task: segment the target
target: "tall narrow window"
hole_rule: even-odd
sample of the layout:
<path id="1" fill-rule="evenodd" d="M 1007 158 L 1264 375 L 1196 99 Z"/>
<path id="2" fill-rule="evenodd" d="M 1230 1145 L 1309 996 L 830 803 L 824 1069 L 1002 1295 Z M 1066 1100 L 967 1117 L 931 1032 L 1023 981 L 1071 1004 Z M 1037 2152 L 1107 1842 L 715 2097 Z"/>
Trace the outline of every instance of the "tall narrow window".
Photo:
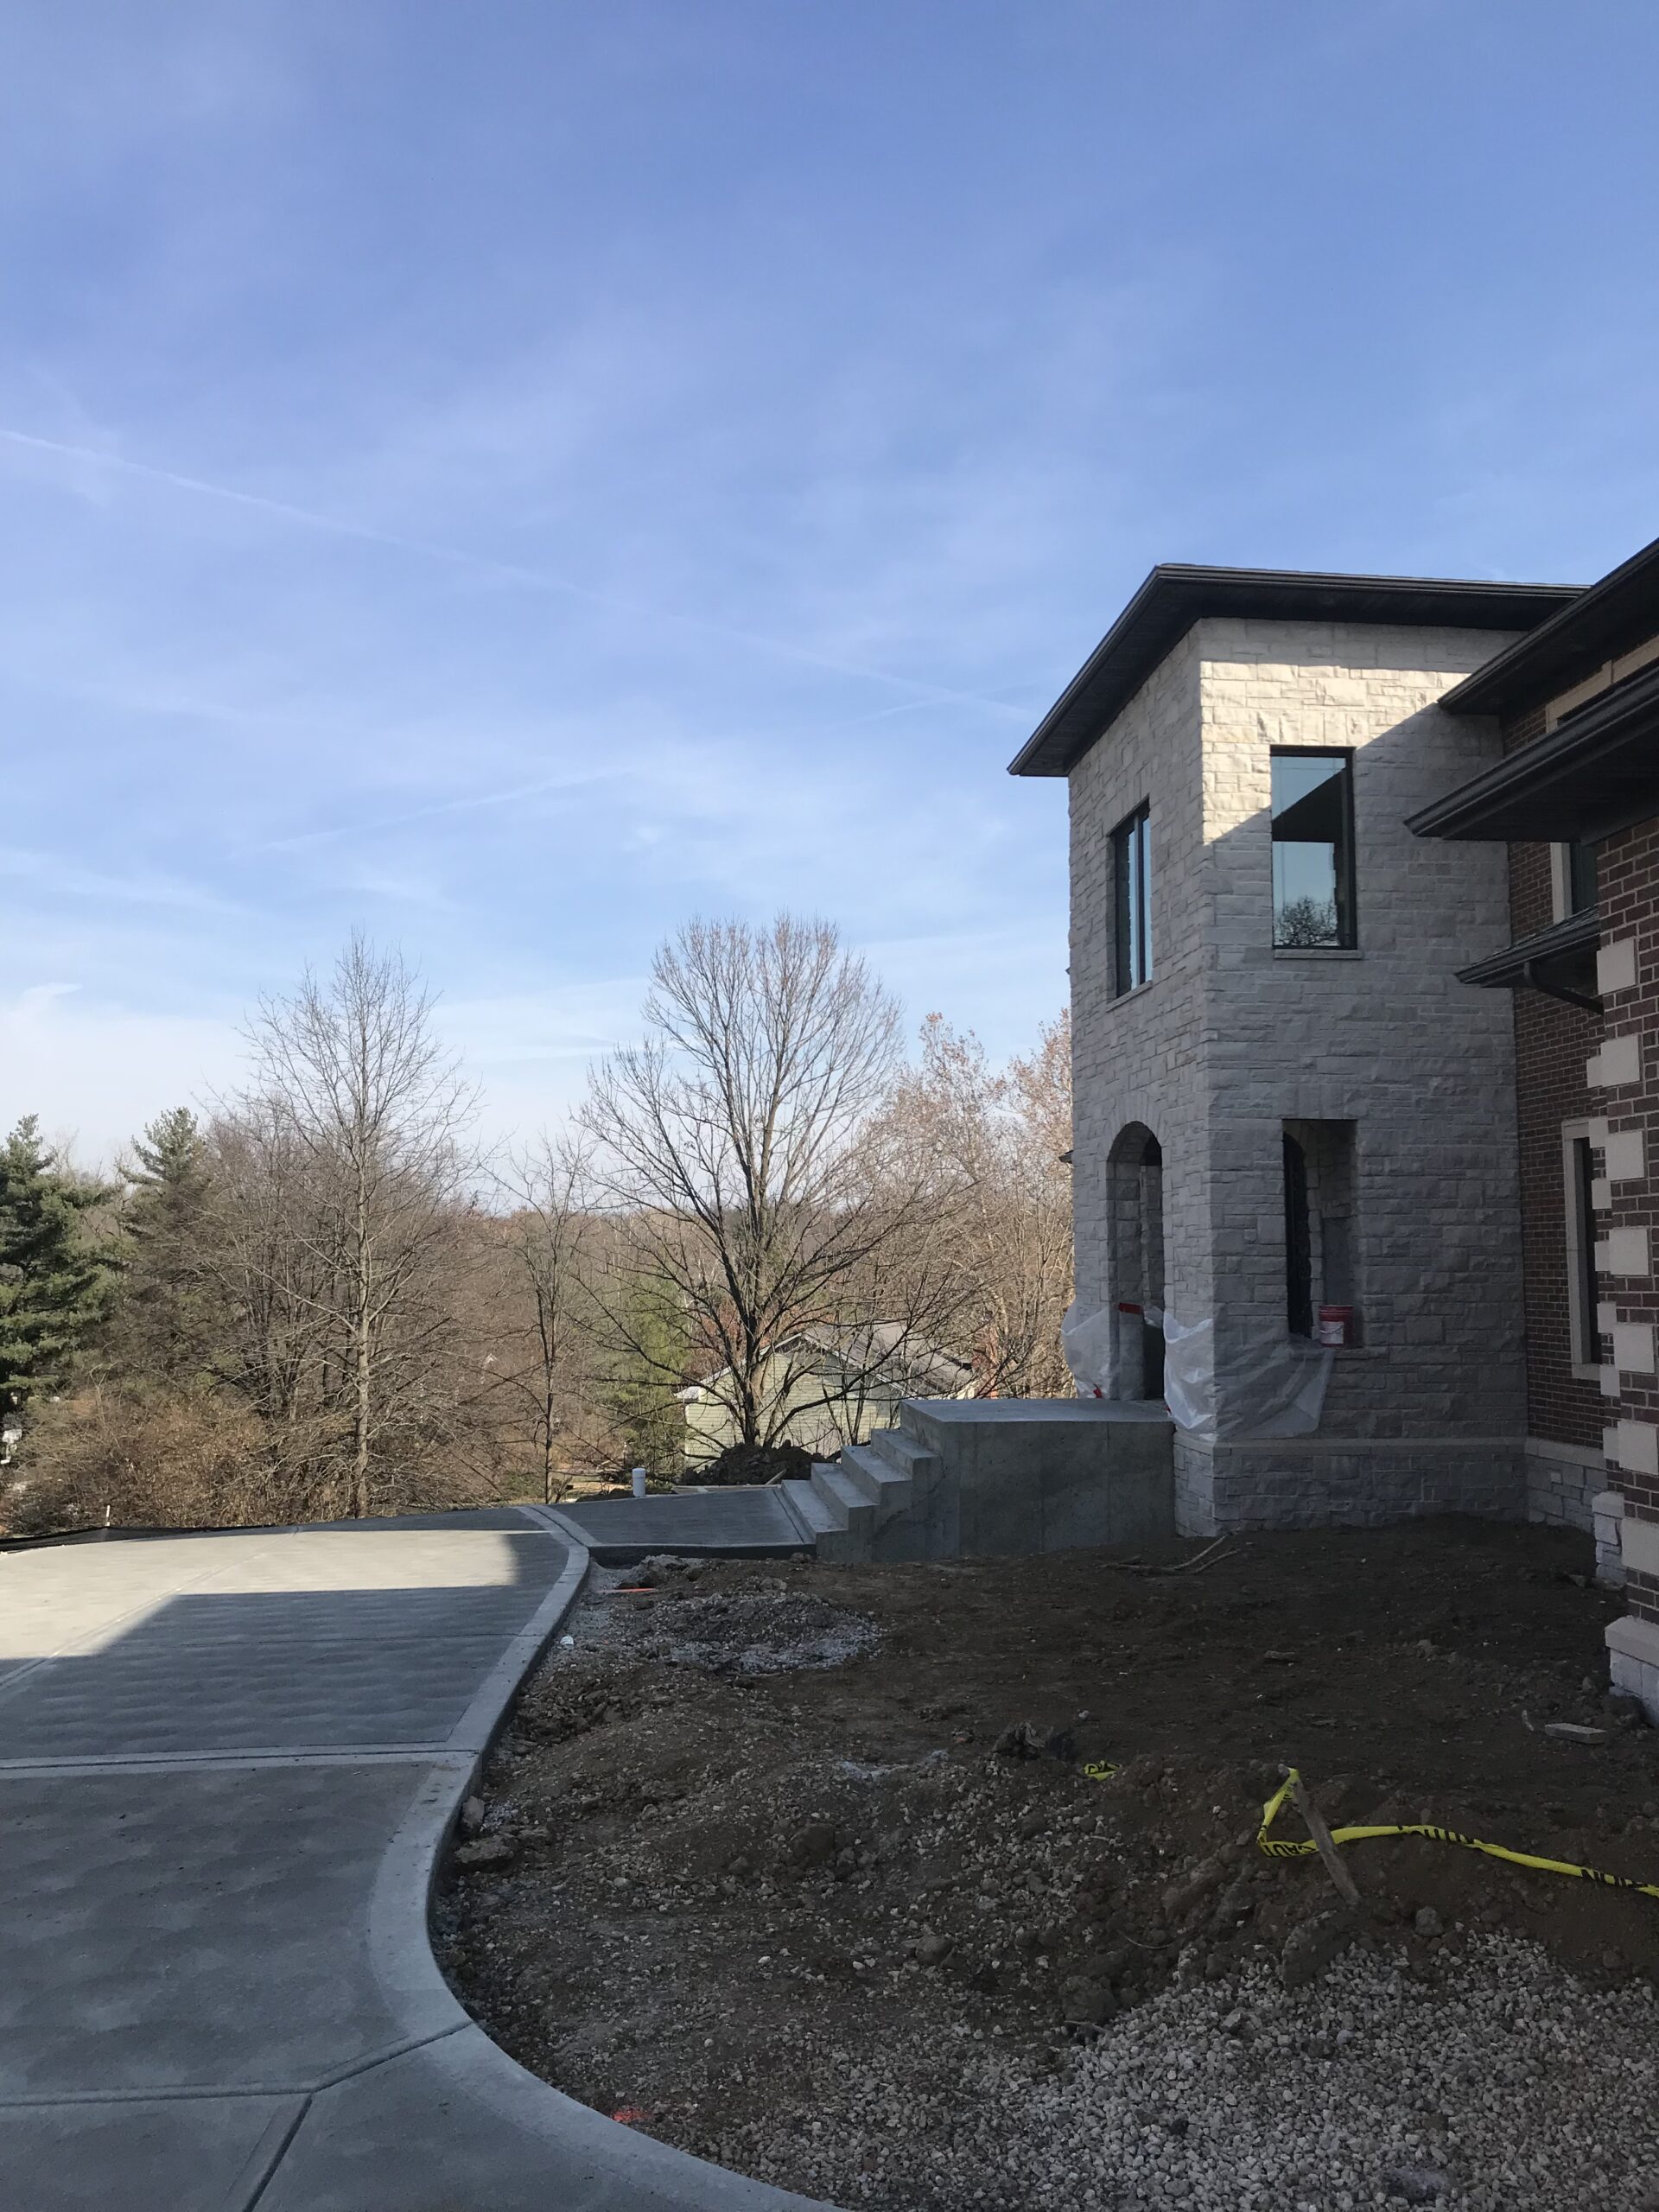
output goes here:
<path id="1" fill-rule="evenodd" d="M 1151 976 L 1149 807 L 1143 804 L 1117 827 L 1112 836 L 1114 881 L 1114 963 L 1116 995 L 1121 995 L 1148 981 Z"/>
<path id="2" fill-rule="evenodd" d="M 1307 1161 L 1299 1139 L 1287 1133 L 1283 1135 L 1283 1160 L 1287 1317 L 1290 1332 L 1305 1338 L 1313 1334 L 1312 1252 Z"/>
<path id="3" fill-rule="evenodd" d="M 1593 843 L 1573 842 L 1565 848 L 1566 875 L 1569 914 L 1576 914 L 1596 908 L 1599 899 L 1598 849 Z"/>
<path id="4" fill-rule="evenodd" d="M 1356 944 L 1353 884 L 1352 753 L 1274 749 L 1270 756 L 1274 946 L 1289 949 L 1352 949 Z"/>
<path id="5" fill-rule="evenodd" d="M 1581 1124 L 1568 1125 L 1562 1135 L 1566 1178 L 1567 1242 L 1569 1277 L 1571 1353 L 1575 1367 L 1595 1367 L 1599 1360 L 1595 1258 L 1595 1226 L 1592 1200 L 1594 1170 L 1592 1144 Z"/>

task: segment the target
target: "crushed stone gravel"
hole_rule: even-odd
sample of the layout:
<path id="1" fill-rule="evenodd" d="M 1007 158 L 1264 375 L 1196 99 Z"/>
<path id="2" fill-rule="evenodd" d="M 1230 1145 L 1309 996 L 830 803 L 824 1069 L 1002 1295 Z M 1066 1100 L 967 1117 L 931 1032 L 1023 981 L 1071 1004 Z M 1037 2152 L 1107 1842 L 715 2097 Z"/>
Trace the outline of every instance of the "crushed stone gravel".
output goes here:
<path id="1" fill-rule="evenodd" d="M 841 1666 L 868 1651 L 880 1641 L 880 1630 L 871 1619 L 779 1584 L 741 1593 L 690 1596 L 676 1591 L 670 1604 L 651 1596 L 614 1595 L 608 1625 L 625 1660 L 699 1668 L 713 1673 L 752 1676 Z M 640 1580 L 671 1581 L 677 1560 L 647 1560 Z"/>
<path id="2" fill-rule="evenodd" d="M 853 2052 L 814 2042 L 809 2027 L 779 2061 L 816 2063 L 827 2086 L 823 2118 L 805 2133 L 752 2119 L 721 2139 L 726 2159 L 754 2175 L 838 2202 L 931 2212 L 1065 2206 L 1106 2212 L 1387 2212 L 1404 2202 L 1436 2203 L 1446 2212 L 1559 2212 L 1570 2204 L 1629 2212 L 1659 2205 L 1659 2012 L 1650 1984 L 1592 1992 L 1560 1970 L 1536 1944 L 1498 1936 L 1480 1938 L 1424 1976 L 1386 1953 L 1351 1953 L 1316 1986 L 1289 1993 L 1264 1968 L 1224 1984 L 1173 1989 L 1114 2022 L 1058 2075 L 1041 2078 L 1020 2059 L 971 2041 L 963 2050 L 957 2095 L 918 2105 L 904 2051 Z"/>

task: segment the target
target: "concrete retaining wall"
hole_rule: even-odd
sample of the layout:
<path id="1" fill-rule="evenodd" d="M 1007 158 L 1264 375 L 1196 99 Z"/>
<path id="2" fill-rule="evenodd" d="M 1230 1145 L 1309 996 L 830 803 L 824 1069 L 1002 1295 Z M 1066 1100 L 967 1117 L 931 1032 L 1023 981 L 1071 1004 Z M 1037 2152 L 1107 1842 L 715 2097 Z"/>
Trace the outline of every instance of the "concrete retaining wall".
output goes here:
<path id="1" fill-rule="evenodd" d="M 918 1510 L 925 1513 L 926 1548 L 904 1555 L 936 1557 L 1029 1554 L 1096 1546 L 1138 1544 L 1175 1534 L 1171 1423 L 1160 1406 L 1101 1400 L 906 1401 L 900 1408 L 899 1428 L 938 1457 L 939 1470 Z"/>

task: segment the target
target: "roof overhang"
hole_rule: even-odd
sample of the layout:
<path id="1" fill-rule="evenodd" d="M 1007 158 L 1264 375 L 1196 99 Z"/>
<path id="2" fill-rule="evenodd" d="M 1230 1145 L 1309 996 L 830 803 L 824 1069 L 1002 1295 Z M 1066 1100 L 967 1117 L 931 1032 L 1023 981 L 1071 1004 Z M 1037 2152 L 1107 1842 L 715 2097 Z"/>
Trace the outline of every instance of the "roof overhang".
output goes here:
<path id="1" fill-rule="evenodd" d="M 1530 631 L 1581 596 L 1579 587 L 1267 570 L 1167 564 L 1155 567 L 1010 766 L 1010 773 L 1025 776 L 1064 776 L 1100 736 L 1152 672 L 1198 620 L 1219 616 L 1314 622 L 1336 620 L 1392 626 Z"/>
<path id="2" fill-rule="evenodd" d="M 1590 907 L 1519 940 L 1498 952 L 1457 971 L 1459 982 L 1485 987 L 1536 989 L 1591 1012 L 1601 1010 L 1596 986 L 1595 956 L 1600 939 L 1601 921 L 1599 911 Z"/>
<path id="3" fill-rule="evenodd" d="M 1599 696 L 1557 726 L 1441 799 L 1408 818 L 1408 826 L 1419 836 L 1464 841 L 1595 842 L 1659 813 L 1659 665 Z"/>
<path id="4" fill-rule="evenodd" d="M 1659 620 L 1659 540 L 1656 540 L 1541 623 L 1445 696 L 1441 704 L 1452 712 L 1510 714 L 1535 706 L 1577 682 L 1624 648 L 1651 636 Z"/>

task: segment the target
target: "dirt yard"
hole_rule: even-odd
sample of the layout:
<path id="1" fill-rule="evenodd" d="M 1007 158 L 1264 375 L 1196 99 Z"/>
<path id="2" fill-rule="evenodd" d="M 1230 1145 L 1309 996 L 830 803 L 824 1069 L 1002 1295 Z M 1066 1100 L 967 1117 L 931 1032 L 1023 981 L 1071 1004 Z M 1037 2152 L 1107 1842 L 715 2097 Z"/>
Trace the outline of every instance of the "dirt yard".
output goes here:
<path id="1" fill-rule="evenodd" d="M 519 1702 L 438 1899 L 439 1952 L 462 1999 L 505 2050 L 566 2092 L 675 2144 L 812 2196 L 909 2212 L 980 2206 L 1454 2206 L 1658 2205 L 1659 1899 L 1515 1868 L 1425 1840 L 1365 1841 L 1344 1853 L 1367 1909 L 1356 1923 L 1316 1859 L 1269 1861 L 1255 1847 L 1262 1802 L 1294 1762 L 1332 1822 L 1427 1819 L 1498 1843 L 1649 1882 L 1659 1880 L 1659 1736 L 1601 1690 L 1609 1596 L 1586 1586 L 1587 1544 L 1548 1532 L 1448 1522 L 1409 1529 L 1249 1538 L 1185 1573 L 1150 1573 L 1194 1551 L 841 1569 L 793 1563 L 680 1571 L 604 1574 Z M 1562 1721 L 1599 1732 L 1587 1741 L 1544 1732 Z"/>

